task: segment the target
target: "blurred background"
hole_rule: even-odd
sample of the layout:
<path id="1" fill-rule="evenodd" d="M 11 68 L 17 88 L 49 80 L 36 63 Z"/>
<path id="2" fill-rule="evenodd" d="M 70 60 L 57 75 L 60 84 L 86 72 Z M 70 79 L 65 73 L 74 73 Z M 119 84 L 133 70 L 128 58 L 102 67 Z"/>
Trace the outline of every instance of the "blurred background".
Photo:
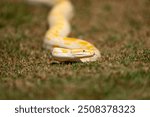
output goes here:
<path id="1" fill-rule="evenodd" d="M 43 38 L 45 33 L 48 28 L 47 21 L 47 15 L 51 8 L 41 5 L 32 5 L 22 0 L 0 0 L 0 99 L 150 99 L 150 31 L 150 0 L 71 0 L 75 8 L 75 16 L 71 22 L 72 26 L 72 31 L 69 37 L 80 37 L 94 44 L 102 52 L 102 57 L 99 62 L 89 63 L 77 63 L 59 64 L 51 65 L 48 58 L 50 53 L 42 48 Z"/>

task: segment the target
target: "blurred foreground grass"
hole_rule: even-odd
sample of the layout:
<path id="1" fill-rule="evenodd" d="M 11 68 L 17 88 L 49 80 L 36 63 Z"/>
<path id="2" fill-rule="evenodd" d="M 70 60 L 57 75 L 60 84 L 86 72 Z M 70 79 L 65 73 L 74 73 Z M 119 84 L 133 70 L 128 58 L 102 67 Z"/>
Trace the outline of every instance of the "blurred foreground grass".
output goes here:
<path id="1" fill-rule="evenodd" d="M 1 0 L 0 3 L 0 99 L 150 99 L 150 27 L 150 21 L 149 23 L 150 15 L 150 0 L 128 0 L 124 1 L 114 0 L 113 1 L 107 0 L 72 0 L 73 3 L 76 9 L 76 15 L 72 22 L 72 31 L 71 36 L 84 38 L 93 43 L 101 50 L 102 58 L 99 62 L 89 63 L 85 63 L 51 64 L 48 58 L 49 52 L 42 49 L 42 40 L 46 30 L 47 30 L 47 15 L 49 8 L 42 6 L 33 6 L 25 3 L 20 0 Z"/>

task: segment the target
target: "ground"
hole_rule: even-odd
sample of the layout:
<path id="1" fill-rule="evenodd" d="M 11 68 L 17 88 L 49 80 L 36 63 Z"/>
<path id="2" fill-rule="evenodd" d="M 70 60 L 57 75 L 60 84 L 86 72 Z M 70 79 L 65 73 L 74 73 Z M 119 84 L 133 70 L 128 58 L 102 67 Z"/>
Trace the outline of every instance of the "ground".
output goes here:
<path id="1" fill-rule="evenodd" d="M 47 22 L 47 15 L 50 9 L 48 7 L 32 5 L 26 3 L 21 0 L 1 0 L 0 3 L 0 99 L 150 99 L 150 24 L 150 0 L 72 0 L 75 8 L 75 16 L 71 23 L 72 23 L 72 32 L 69 37 L 79 37 L 89 41 L 94 44 L 101 51 L 102 57 L 99 62 L 87 63 L 74 63 L 50 64 L 49 56 L 49 52 L 42 48 L 43 38 L 48 27 Z"/>

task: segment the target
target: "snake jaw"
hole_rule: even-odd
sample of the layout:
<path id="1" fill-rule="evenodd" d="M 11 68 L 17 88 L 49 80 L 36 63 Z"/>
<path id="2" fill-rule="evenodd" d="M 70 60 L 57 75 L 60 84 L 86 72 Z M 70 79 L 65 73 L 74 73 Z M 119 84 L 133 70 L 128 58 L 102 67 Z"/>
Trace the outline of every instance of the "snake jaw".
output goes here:
<path id="1" fill-rule="evenodd" d="M 86 49 L 72 49 L 72 51 L 71 52 L 75 59 L 76 58 L 82 58 L 91 57 L 95 55 L 94 51 L 93 51 Z"/>

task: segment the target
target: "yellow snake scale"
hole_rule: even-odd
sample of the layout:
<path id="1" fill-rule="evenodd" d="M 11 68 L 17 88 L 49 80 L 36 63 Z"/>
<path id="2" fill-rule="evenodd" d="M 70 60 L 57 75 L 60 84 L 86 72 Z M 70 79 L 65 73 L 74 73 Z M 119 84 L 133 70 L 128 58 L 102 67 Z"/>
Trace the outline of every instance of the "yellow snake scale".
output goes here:
<path id="1" fill-rule="evenodd" d="M 72 38 L 68 37 L 69 34 L 71 30 L 70 21 L 73 16 L 73 6 L 70 0 L 28 0 L 29 2 L 38 3 L 43 3 L 47 5 L 51 5 L 53 6 L 51 11 L 49 12 L 48 16 L 48 20 L 49 28 L 46 33 L 45 35 L 44 42 L 44 46 L 45 48 L 50 50 L 52 60 L 58 61 L 59 62 L 68 61 L 87 62 L 98 61 L 101 56 L 99 50 L 92 44 L 87 41 L 80 39 L 76 38 Z"/>

